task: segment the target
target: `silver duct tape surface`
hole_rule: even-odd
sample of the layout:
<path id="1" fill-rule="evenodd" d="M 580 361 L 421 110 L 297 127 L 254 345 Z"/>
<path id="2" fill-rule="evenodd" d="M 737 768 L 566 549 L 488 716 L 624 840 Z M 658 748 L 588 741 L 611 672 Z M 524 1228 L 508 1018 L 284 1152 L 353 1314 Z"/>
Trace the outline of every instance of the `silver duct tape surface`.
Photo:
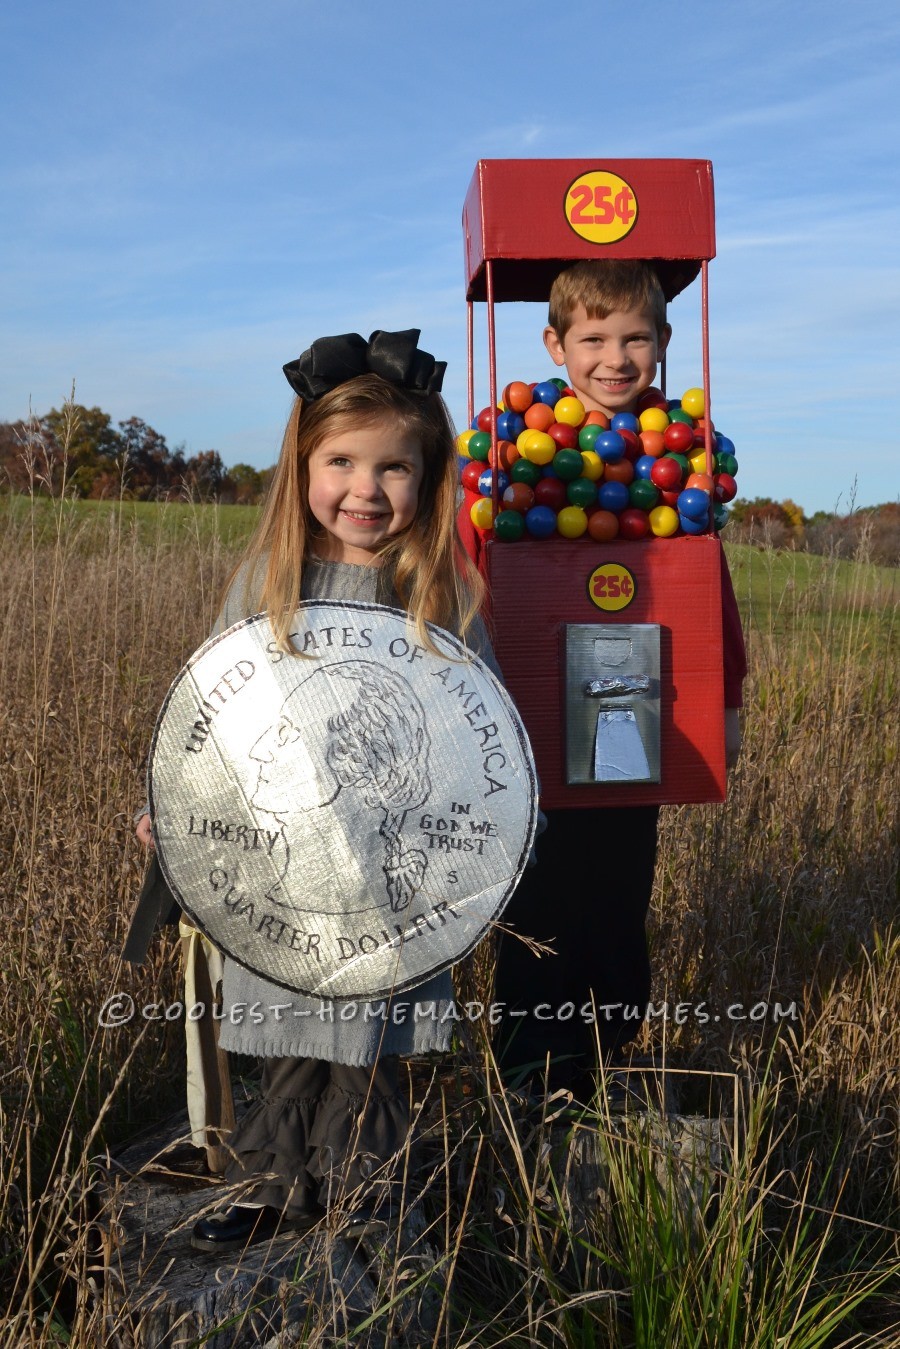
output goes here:
<path id="1" fill-rule="evenodd" d="M 535 767 L 523 725 L 508 695 L 486 667 L 445 630 L 430 628 L 440 656 L 418 645 L 405 613 L 374 604 L 309 601 L 299 607 L 291 631 L 295 646 L 310 658 L 297 660 L 276 650 L 268 621 L 263 614 L 243 621 L 202 646 L 175 679 L 160 714 L 151 749 L 149 780 L 154 834 L 166 880 L 190 917 L 225 953 L 257 973 L 289 989 L 320 997 L 375 997 L 412 987 L 468 953 L 501 911 L 524 869 L 534 836 L 537 812 Z"/>

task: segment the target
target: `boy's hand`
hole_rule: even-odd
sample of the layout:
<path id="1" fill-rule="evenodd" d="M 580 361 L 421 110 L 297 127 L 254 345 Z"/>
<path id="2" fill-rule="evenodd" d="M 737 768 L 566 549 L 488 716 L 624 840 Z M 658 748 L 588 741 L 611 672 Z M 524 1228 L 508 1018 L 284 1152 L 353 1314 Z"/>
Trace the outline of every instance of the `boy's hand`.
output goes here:
<path id="1" fill-rule="evenodd" d="M 739 759 L 742 742 L 742 737 L 738 708 L 725 708 L 725 736 L 726 768 L 731 769 L 735 767 Z"/>
<path id="2" fill-rule="evenodd" d="M 140 818 L 136 826 L 136 835 L 140 843 L 147 849 L 153 849 L 154 845 L 152 836 L 151 821 L 149 813 L 144 813 Z"/>

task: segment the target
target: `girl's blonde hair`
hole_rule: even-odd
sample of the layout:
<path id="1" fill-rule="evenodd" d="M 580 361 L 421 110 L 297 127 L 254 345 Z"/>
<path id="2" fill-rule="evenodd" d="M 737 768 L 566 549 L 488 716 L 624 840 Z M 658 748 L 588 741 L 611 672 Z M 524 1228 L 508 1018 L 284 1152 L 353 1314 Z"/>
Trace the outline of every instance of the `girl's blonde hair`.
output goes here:
<path id="1" fill-rule="evenodd" d="M 260 521 L 242 562 L 229 579 L 230 586 L 241 567 L 246 566 L 244 602 L 249 605 L 254 581 L 265 566 L 261 593 L 253 601 L 268 612 L 278 649 L 300 656 L 289 640 L 290 622 L 300 601 L 304 565 L 321 530 L 308 506 L 309 456 L 325 439 L 360 426 L 386 421 L 396 423 L 398 435 L 412 434 L 420 440 L 424 468 L 415 517 L 405 530 L 390 539 L 380 552 L 380 562 L 400 601 L 412 617 L 419 642 L 430 650 L 436 649 L 425 628 L 426 621 L 456 631 L 463 639 L 481 605 L 485 584 L 463 550 L 456 531 L 457 461 L 454 429 L 441 395 L 409 393 L 375 374 L 363 374 L 347 381 L 311 403 L 296 397 L 285 431 L 282 449 Z"/>

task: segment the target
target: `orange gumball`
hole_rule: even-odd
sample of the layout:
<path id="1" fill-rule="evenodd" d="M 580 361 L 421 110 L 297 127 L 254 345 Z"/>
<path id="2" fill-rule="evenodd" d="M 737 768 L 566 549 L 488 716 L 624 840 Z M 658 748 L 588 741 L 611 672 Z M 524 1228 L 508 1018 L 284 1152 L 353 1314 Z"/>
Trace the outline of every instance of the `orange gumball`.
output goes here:
<path id="1" fill-rule="evenodd" d="M 689 489 L 698 488 L 712 495 L 714 489 L 714 485 L 712 477 L 706 473 L 698 471 L 691 474 L 688 479 L 685 486 L 685 490 Z"/>
<path id="2" fill-rule="evenodd" d="M 610 429 L 610 419 L 606 414 L 598 410 L 594 410 L 587 413 L 583 426 L 595 425 L 599 425 L 605 430 Z"/>
<path id="3" fill-rule="evenodd" d="M 492 448 L 489 454 L 488 461 L 491 467 L 497 467 L 508 472 L 512 465 L 520 456 L 519 452 L 515 445 L 508 441 L 501 440 L 497 442 L 496 451 Z"/>
<path id="4" fill-rule="evenodd" d="M 639 437 L 643 447 L 643 453 L 654 458 L 661 457 L 665 452 L 665 447 L 664 438 L 662 432 L 654 430 L 644 430 L 640 432 Z"/>
<path id="5" fill-rule="evenodd" d="M 603 476 L 604 482 L 617 482 L 629 486 L 634 479 L 634 465 L 626 458 L 614 463 L 606 463 Z"/>
<path id="6" fill-rule="evenodd" d="M 525 424 L 529 429 L 545 432 L 556 420 L 554 411 L 549 405 L 540 402 L 531 404 L 524 413 Z"/>
<path id="7" fill-rule="evenodd" d="M 529 385 L 522 382 L 512 382 L 504 389 L 502 398 L 508 409 L 520 414 L 524 413 L 532 404 L 532 394 Z"/>
<path id="8" fill-rule="evenodd" d="M 618 517 L 613 513 L 599 508 L 588 517 L 587 526 L 587 531 L 594 540 L 600 542 L 607 542 L 617 537 L 619 530 L 619 524 Z"/>

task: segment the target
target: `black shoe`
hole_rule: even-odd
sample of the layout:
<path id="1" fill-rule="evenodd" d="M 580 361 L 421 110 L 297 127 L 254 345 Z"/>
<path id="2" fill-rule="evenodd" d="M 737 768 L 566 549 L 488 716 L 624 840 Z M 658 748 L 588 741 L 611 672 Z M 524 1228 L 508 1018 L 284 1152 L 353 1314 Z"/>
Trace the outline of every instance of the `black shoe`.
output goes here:
<path id="1" fill-rule="evenodd" d="M 191 1246 L 198 1251 L 222 1253 L 243 1249 L 273 1236 L 279 1231 L 305 1231 L 319 1221 L 321 1213 L 311 1213 L 288 1219 L 278 1210 L 269 1206 L 253 1207 L 235 1205 L 223 1214 L 200 1220 L 194 1226 L 191 1238 Z"/>

